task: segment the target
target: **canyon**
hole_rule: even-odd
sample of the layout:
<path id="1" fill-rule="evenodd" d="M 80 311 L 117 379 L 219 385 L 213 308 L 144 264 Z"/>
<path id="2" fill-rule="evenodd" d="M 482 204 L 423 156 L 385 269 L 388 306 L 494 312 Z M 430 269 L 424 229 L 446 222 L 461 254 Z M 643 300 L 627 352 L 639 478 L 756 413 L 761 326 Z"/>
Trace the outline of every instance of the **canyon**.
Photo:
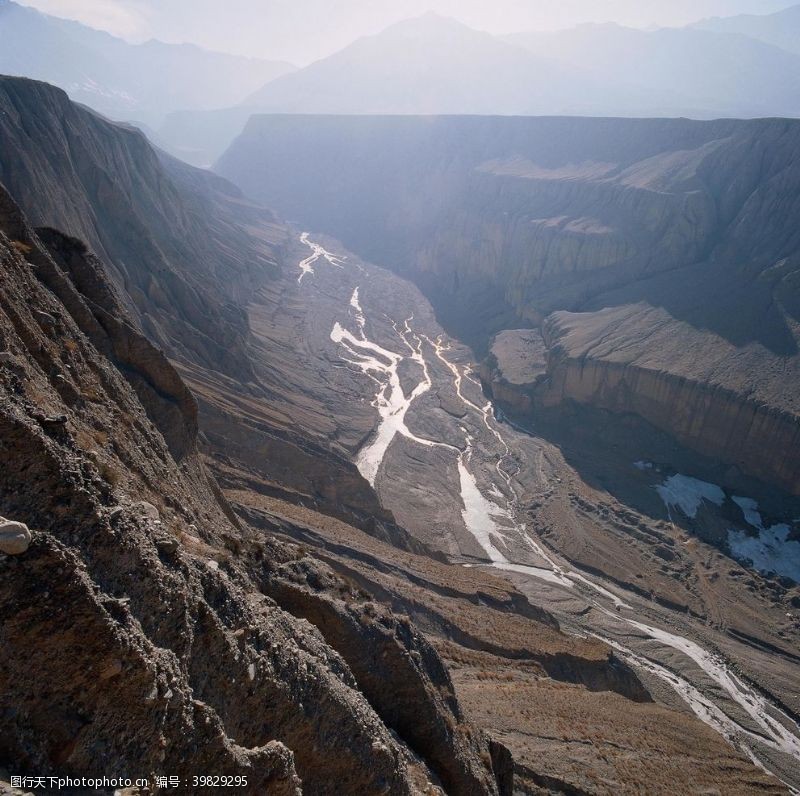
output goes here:
<path id="1" fill-rule="evenodd" d="M 743 685 L 751 678 L 771 694 L 754 714 L 770 716 L 769 703 L 782 705 L 789 732 L 772 741 L 782 749 L 770 764 L 793 769 L 797 746 L 794 650 L 798 631 L 792 605 L 798 592 L 792 583 L 782 595 L 749 587 L 751 573 L 714 549 L 711 529 L 727 521 L 709 501 L 692 518 L 658 519 L 669 511 L 652 487 L 666 477 L 649 468 L 638 469 L 631 458 L 602 457 L 599 469 L 618 468 L 630 491 L 624 502 L 591 486 L 583 468 L 577 472 L 556 445 L 497 419 L 491 403 L 484 397 L 469 350 L 445 333 L 419 290 L 328 240 L 297 235 L 296 278 L 287 279 L 272 330 L 288 325 L 281 315 L 291 311 L 295 331 L 310 344 L 300 369 L 320 374 L 312 390 L 329 408 L 337 428 L 331 437 L 348 442 L 351 457 L 399 523 L 420 541 L 470 570 L 491 566 L 573 632 L 603 639 L 642 677 L 650 692 L 669 702 L 678 695 L 725 737 L 741 739 L 752 754 L 764 754 L 757 732 L 730 722 L 758 698 Z M 363 408 L 356 421 L 371 415 L 373 432 L 359 437 L 355 419 L 336 412 L 341 404 Z M 783 660 L 774 679 L 763 670 L 773 653 Z M 517 757 L 519 740 L 511 731 L 508 744 Z M 269 341 L 273 352 L 281 343 L 272 333 Z"/>
<path id="2" fill-rule="evenodd" d="M 792 492 L 796 461 L 777 430 L 772 463 L 751 458 L 732 473 L 727 457 L 751 454 L 770 426 L 793 416 L 793 229 L 761 254 L 737 221 L 747 186 L 755 217 L 768 211 L 753 198 L 764 179 L 789 180 L 788 165 L 766 163 L 717 207 L 695 184 L 723 146 L 759 146 L 727 122 L 701 130 L 665 121 L 623 145 L 576 127 L 573 136 L 521 129 L 514 140 L 586 147 L 592 163 L 503 159 L 485 147 L 509 126 L 561 125 L 561 120 L 369 120 L 361 138 L 341 118 L 271 117 L 267 143 L 261 118 L 218 166 L 246 189 L 158 152 L 136 129 L 107 122 L 44 83 L 0 77 L 0 421 L 6 466 L 0 476 L 0 514 L 31 529 L 28 548 L 1 557 L 0 766 L 4 773 L 223 773 L 247 778 L 246 793 L 785 793 L 800 787 L 799 592 L 796 580 L 761 571 L 726 548 L 727 533 L 769 532 L 800 512 Z M 726 251 L 749 252 L 754 281 L 735 281 L 721 303 L 750 292 L 753 317 L 737 325 L 740 341 L 713 313 L 707 329 L 681 303 L 641 309 L 640 280 L 681 277 L 665 296 L 686 292 L 685 261 L 714 263 Z M 752 380 L 709 391 L 732 405 L 730 424 L 702 444 L 658 403 L 675 398 L 630 373 L 652 369 L 642 330 L 661 327 L 665 343 L 676 326 L 687 329 L 661 367 L 700 391 L 735 376 Z M 737 417 L 748 389 L 767 419 L 736 447 Z M 450 125 L 479 127 L 484 140 L 461 136 L 462 149 L 434 132 Z M 541 224 L 507 218 L 511 207 L 539 203 L 548 216 Z M 703 352 L 712 333 L 721 340 L 706 356 L 681 359 L 681 338 Z M 608 177 L 623 148 L 631 164 L 627 177 Z M 778 320 L 759 315 L 759 300 L 781 302 Z M 625 390 L 607 375 L 624 351 Z M 670 137 L 686 148 L 670 159 L 657 149 Z M 242 165 L 249 134 L 259 140 L 247 174 Z M 413 151 L 414 167 L 395 171 L 393 159 Z M 731 240 L 703 227 L 724 218 Z M 584 201 L 595 208 L 574 219 L 567 208 Z M 602 297 L 614 294 L 620 315 L 610 318 Z M 617 231 L 601 209 L 614 196 Z M 381 161 L 395 180 L 377 185 Z"/>
<path id="3" fill-rule="evenodd" d="M 413 280 L 431 301 L 443 325 L 483 357 L 495 333 L 523 328 L 539 328 L 546 350 L 546 376 L 534 390 L 543 406 L 572 402 L 638 416 L 699 453 L 728 463 L 727 483 L 738 489 L 744 475 L 796 494 L 800 491 L 798 448 L 798 270 L 796 229 L 799 125 L 791 120 L 720 121 L 471 117 L 323 117 L 310 124 L 306 116 L 255 116 L 218 164 L 218 170 L 287 217 L 340 239 L 345 246 Z"/>

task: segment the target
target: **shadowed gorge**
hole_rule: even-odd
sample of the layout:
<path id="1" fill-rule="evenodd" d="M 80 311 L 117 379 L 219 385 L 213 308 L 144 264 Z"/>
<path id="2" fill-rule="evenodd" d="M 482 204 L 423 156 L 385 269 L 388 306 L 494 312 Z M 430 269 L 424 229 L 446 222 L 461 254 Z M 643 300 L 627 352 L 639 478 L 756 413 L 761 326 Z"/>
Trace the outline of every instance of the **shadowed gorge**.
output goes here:
<path id="1" fill-rule="evenodd" d="M 800 488 L 795 395 L 798 375 L 797 238 L 796 217 L 800 126 L 790 121 L 581 120 L 504 118 L 324 118 L 256 116 L 219 164 L 219 169 L 286 215 L 338 237 L 350 247 L 414 279 L 432 301 L 442 322 L 479 352 L 486 352 L 493 333 L 522 326 L 542 327 L 546 349 L 547 377 L 538 390 L 545 405 L 568 399 L 616 411 L 635 412 L 697 450 L 736 465 L 742 471 L 796 493 Z M 683 424 L 674 408 L 693 402 L 710 415 L 689 414 L 703 432 Z"/>
<path id="2" fill-rule="evenodd" d="M 406 531 L 349 460 L 374 421 L 338 393 L 336 343 L 330 338 L 342 286 L 309 302 L 301 292 L 331 271 L 369 268 L 294 233 L 223 180 L 155 153 L 139 134 L 71 105 L 60 91 L 30 81 L 3 79 L 3 179 L 17 190 L 26 213 L 3 192 L 3 443 L 12 463 L 2 477 L 2 514 L 31 529 L 25 552 L 4 555 L 3 644 L 2 762 L 15 770 L 77 774 L 87 768 L 100 737 L 109 745 L 106 774 L 171 770 L 187 775 L 205 766 L 240 780 L 240 792 L 385 792 L 510 793 L 512 777 L 537 777 L 506 748 L 519 740 L 469 722 L 482 708 L 465 683 L 485 669 L 482 654 L 519 673 L 530 688 L 553 681 L 575 690 L 657 708 L 636 673 L 603 641 L 576 637 L 510 582 L 449 562 L 436 539 L 415 532 L 426 508 Z M 738 753 L 686 714 L 674 712 L 715 778 L 732 761 L 740 777 L 752 774 Z M 231 323 L 241 330 L 231 356 L 221 357 L 212 344 Z M 225 285 L 224 312 L 195 313 L 192 306 Z M 678 774 L 684 746 L 671 742 L 659 761 Z M 23 666 L 29 683 L 50 682 L 47 696 L 19 687 Z M 484 485 L 464 463 L 480 509 Z M 598 733 L 608 719 L 599 701 L 591 730 Z M 43 585 L 54 566 L 61 571 L 59 590 Z M 566 779 L 582 782 L 588 769 L 581 763 Z M 156 329 L 163 353 L 143 336 Z M 113 200 L 118 184 L 127 184 L 124 201 Z M 65 716 L 57 732 L 48 729 L 55 714 Z M 172 301 L 159 296 L 160 285 L 171 285 Z M 640 751 L 645 769 L 654 764 L 644 746 Z M 124 240 L 112 231 L 131 224 Z M 411 289 L 398 282 L 386 294 Z"/>
<path id="3" fill-rule="evenodd" d="M 800 55 L 791 40 L 800 14 L 771 0 L 539 2 L 426 0 L 259 3 L 254 0 L 50 4 L 49 0 L 0 1 L 0 73 L 0 101 L 0 795 L 126 796 L 227 793 L 233 796 L 679 796 L 791 796 L 800 787 L 800 120 L 756 115 L 797 113 Z M 725 7 L 754 14 L 698 20 Z"/>

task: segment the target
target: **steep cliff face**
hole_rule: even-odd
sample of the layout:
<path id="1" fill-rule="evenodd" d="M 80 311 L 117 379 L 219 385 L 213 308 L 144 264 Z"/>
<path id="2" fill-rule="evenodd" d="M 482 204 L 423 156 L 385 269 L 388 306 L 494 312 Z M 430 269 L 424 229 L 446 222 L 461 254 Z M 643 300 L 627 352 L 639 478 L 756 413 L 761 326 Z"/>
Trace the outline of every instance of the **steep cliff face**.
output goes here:
<path id="1" fill-rule="evenodd" d="M 167 361 L 123 354 L 149 346 L 118 310 L 109 334 L 102 328 L 103 310 L 93 299 L 114 294 L 98 271 L 88 295 L 51 254 L 4 192 L 0 204 L 0 345 L 0 419 L 5 464 L 0 477 L 0 513 L 31 528 L 28 542 L 2 557 L 0 712 L 3 717 L 0 763 L 18 773 L 147 777 L 168 771 L 189 779 L 200 771 L 246 778 L 244 793 L 339 793 L 426 793 L 438 774 L 449 776 L 453 793 L 496 793 L 486 740 L 467 725 L 438 656 L 411 627 L 390 615 L 345 619 L 345 583 L 297 548 L 249 531 L 236 520 L 199 459 L 190 429 L 184 428 L 189 443 L 176 454 L 167 445 L 172 422 L 185 425 L 185 416 L 163 412 L 154 403 L 178 404 L 187 391 Z M 414 659 L 416 704 L 434 724 L 449 728 L 428 764 L 424 747 L 414 752 L 384 722 L 385 704 L 361 690 L 362 668 L 380 650 L 400 663 L 385 671 L 382 695 L 410 687 L 404 661 Z M 325 609 L 347 629 L 352 640 L 332 638 L 345 652 L 344 660 L 308 622 L 300 622 L 278 606 L 282 601 L 297 616 Z M 93 262 L 84 247 L 51 231 L 47 236 L 56 253 Z M 289 572 L 298 565 L 312 583 L 327 579 L 320 595 L 295 590 Z M 155 387 L 169 381 L 176 396 Z M 351 647 L 359 636 L 365 648 Z"/>
<path id="2" fill-rule="evenodd" d="M 798 358 L 777 358 L 756 343 L 737 348 L 718 335 L 702 332 L 669 316 L 664 310 L 638 304 L 587 313 L 555 312 L 546 318 L 540 330 L 514 330 L 497 334 L 480 371 L 481 380 L 499 405 L 520 416 L 532 416 L 538 408 L 553 408 L 569 401 L 622 414 L 634 414 L 702 454 L 729 463 L 740 473 L 756 474 L 789 492 L 800 493 L 800 470 L 795 456 L 788 455 L 800 441 L 796 395 L 790 386 L 800 378 Z"/>
<path id="3" fill-rule="evenodd" d="M 244 380 L 252 376 L 244 349 L 248 323 L 236 300 L 273 271 L 283 233 L 267 212 L 250 205 L 225 181 L 184 166 L 166 156 L 159 156 L 138 130 L 113 124 L 70 102 L 65 93 L 48 85 L 15 78 L 0 78 L 0 180 L 23 208 L 33 226 L 50 226 L 85 241 L 109 268 L 138 326 L 173 355 L 218 367 Z M 267 240 L 248 235 L 245 230 L 257 218 Z"/>
<path id="4" fill-rule="evenodd" d="M 800 441 L 800 424 L 793 385 L 800 381 L 800 366 L 797 357 L 779 360 L 757 345 L 736 348 L 718 336 L 699 332 L 669 317 L 663 310 L 636 306 L 581 315 L 561 312 L 548 316 L 543 329 L 548 348 L 547 380 L 534 393 L 545 406 L 571 400 L 616 412 L 636 414 L 701 453 L 731 463 L 745 473 L 756 474 L 790 492 L 800 495 L 800 462 L 794 454 Z"/>
<path id="5" fill-rule="evenodd" d="M 511 407 L 518 414 L 525 415 L 531 411 L 533 404 L 533 393 L 537 385 L 545 379 L 547 374 L 547 347 L 540 331 L 532 329 L 502 331 L 493 338 L 489 354 L 481 364 L 479 372 L 482 383 L 488 387 L 493 398 L 502 405 Z"/>
<path id="6" fill-rule="evenodd" d="M 569 344 L 548 354 L 547 404 L 570 398 L 619 411 L 635 411 L 689 445 L 785 489 L 798 490 L 798 330 L 800 326 L 800 238 L 795 221 L 800 193 L 800 125 L 790 120 L 722 121 L 522 118 L 325 118 L 312 126 L 305 117 L 255 117 L 217 166 L 219 170 L 281 211 L 342 239 L 348 246 L 413 278 L 431 298 L 440 320 L 484 355 L 495 332 L 523 327 L 563 328 L 563 311 L 569 311 Z M 624 389 L 601 385 L 600 381 L 620 382 L 611 362 L 628 366 Z M 600 309 L 613 308 L 627 319 L 617 331 Z M 501 377 L 492 388 L 502 392 L 506 385 Z M 663 347 L 673 337 L 680 345 Z"/>
<path id="7" fill-rule="evenodd" d="M 290 215 L 340 238 L 345 244 L 423 281 L 432 293 L 446 295 L 460 303 L 452 318 L 477 313 L 478 326 L 488 312 L 478 287 L 486 288 L 506 310 L 536 321 L 555 308 L 574 307 L 601 291 L 643 275 L 703 260 L 716 242 L 723 209 L 717 205 L 715 175 L 707 163 L 740 136 L 752 143 L 761 133 L 756 123 L 728 122 L 695 123 L 678 120 L 642 120 L 472 117 L 382 118 L 327 117 L 312 124 L 304 117 L 255 117 L 216 167 L 251 193 Z M 758 176 L 746 174 L 728 189 L 731 204 L 745 200 Z M 485 336 L 492 326 L 488 323 L 478 330 Z M 313 187 L 315 196 L 302 201 Z"/>
<path id="8" fill-rule="evenodd" d="M 382 510 L 372 490 L 341 450 L 333 450 L 326 432 L 306 417 L 292 417 L 277 407 L 276 395 L 285 387 L 276 377 L 265 342 L 254 337 L 247 307 L 259 290 L 267 290 L 282 268 L 289 232 L 268 210 L 246 199 L 232 183 L 209 172 L 196 169 L 155 150 L 139 131 L 110 122 L 69 101 L 65 93 L 44 83 L 0 76 L 0 178 L 35 227 L 59 229 L 60 233 L 41 232 L 57 259 L 92 300 L 99 323 L 112 339 L 116 313 L 124 307 L 132 325 L 164 352 L 110 343 L 116 363 L 135 370 L 149 357 L 152 390 L 172 396 L 175 410 L 184 414 L 189 434 L 200 425 L 204 452 L 234 461 L 252 476 L 251 483 L 323 508 L 383 534 L 399 534 L 389 513 Z M 99 296 L 96 273 L 100 266 L 111 276 L 111 287 Z M 192 391 L 192 399 L 176 393 L 187 388 L 173 383 L 176 369 Z M 175 452 L 186 446 L 186 438 L 168 439 Z M 70 238 L 84 240 L 93 254 L 85 254 Z"/>

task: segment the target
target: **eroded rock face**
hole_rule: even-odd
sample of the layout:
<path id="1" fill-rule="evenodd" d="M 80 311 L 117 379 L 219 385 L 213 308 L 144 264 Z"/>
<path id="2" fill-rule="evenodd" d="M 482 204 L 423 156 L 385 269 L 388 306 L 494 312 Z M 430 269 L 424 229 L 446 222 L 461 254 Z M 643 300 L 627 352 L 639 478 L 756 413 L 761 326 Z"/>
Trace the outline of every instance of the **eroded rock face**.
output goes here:
<path id="1" fill-rule="evenodd" d="M 763 362 L 770 354 L 758 349 L 735 349 L 709 334 L 699 334 L 685 325 L 663 318 L 661 325 L 650 322 L 613 340 L 612 326 L 617 326 L 625 316 L 618 312 L 611 317 L 555 313 L 545 324 L 545 338 L 550 345 L 547 381 L 536 397 L 547 407 L 569 400 L 621 413 L 635 413 L 698 452 L 734 464 L 741 472 L 754 475 L 795 494 L 800 494 L 800 461 L 795 453 L 800 445 L 800 423 L 791 386 L 800 375 L 797 361 L 784 362 L 771 374 Z M 744 386 L 741 382 L 758 379 L 758 384 Z M 646 336 L 646 346 L 636 343 Z"/>
<path id="2" fill-rule="evenodd" d="M 589 313 L 556 312 L 546 318 L 541 332 L 505 332 L 497 335 L 480 373 L 483 384 L 500 406 L 519 416 L 531 416 L 539 408 L 556 408 L 569 401 L 621 414 L 634 414 L 701 454 L 733 465 L 738 473 L 755 475 L 792 493 L 800 494 L 800 463 L 793 454 L 800 440 L 796 394 L 786 387 L 800 377 L 797 359 L 777 359 L 758 345 L 735 347 L 719 336 L 703 332 L 670 317 L 667 313 L 641 304 Z M 541 362 L 543 367 L 529 378 L 519 367 L 519 354 L 507 341 L 511 335 L 527 356 Z"/>
<path id="3" fill-rule="evenodd" d="M 498 334 L 493 338 L 489 354 L 481 364 L 479 375 L 494 399 L 504 406 L 511 407 L 515 413 L 524 415 L 530 412 L 533 404 L 533 390 L 547 375 L 547 349 L 540 331 L 531 328 L 521 330 L 507 330 Z"/>
<path id="4" fill-rule="evenodd" d="M 361 604 L 332 599 L 341 580 L 308 561 L 287 563 L 265 583 L 265 590 L 292 614 L 310 621 L 321 630 L 325 638 L 346 660 L 359 685 L 386 724 L 404 738 L 414 750 L 428 761 L 441 780 L 446 792 L 454 794 L 492 793 L 497 786 L 491 771 L 479 757 L 487 748 L 487 739 L 473 736 L 457 701 L 449 675 L 440 658 L 422 634 L 405 618 L 397 618 L 379 604 L 368 602 Z"/>
<path id="5" fill-rule="evenodd" d="M 63 91 L 37 81 L 3 77 L 0 81 L 0 180 L 25 212 L 33 227 L 48 226 L 85 242 L 106 265 L 117 287 L 122 287 L 128 311 L 141 331 L 174 356 L 201 360 L 245 381 L 252 378 L 246 354 L 247 321 L 235 301 L 273 271 L 284 234 L 268 212 L 247 202 L 235 188 L 223 180 L 157 153 L 137 129 L 114 124 L 71 102 Z M 246 234 L 247 226 L 257 220 L 262 230 L 258 237 Z M 66 246 L 63 253 L 68 261 L 73 253 Z"/>
<path id="6" fill-rule="evenodd" d="M 235 551 L 249 544 L 246 530 L 236 524 L 191 445 L 177 458 L 121 368 L 92 344 L 98 307 L 82 293 L 28 228 L 22 247 L 0 232 L 0 340 L 15 362 L 0 368 L 0 434 L 6 463 L 0 472 L 0 507 L 15 535 L 27 525 L 37 530 L 24 554 L 4 556 L 0 581 L 0 709 L 4 730 L 0 739 L 0 763 L 17 773 L 140 776 L 170 771 L 187 778 L 201 770 L 248 778 L 240 793 L 320 793 L 411 793 L 432 788 L 430 770 L 383 721 L 361 689 L 348 664 L 313 627 L 279 608 Z M 290 561 L 298 556 L 289 546 L 273 543 L 270 559 Z M 482 770 L 478 792 L 496 793 L 490 769 Z M 46 332 L 37 321 L 37 311 L 55 319 Z M 434 692 L 421 690 L 417 700 L 434 699 Z M 434 652 L 429 666 L 442 666 Z"/>
<path id="7" fill-rule="evenodd" d="M 198 426 L 203 425 L 203 449 L 247 468 L 260 488 L 272 489 L 307 505 L 312 503 L 385 537 L 400 540 L 403 534 L 341 448 L 331 440 L 327 407 L 301 415 L 285 410 L 303 384 L 276 378 L 275 346 L 260 331 L 275 314 L 271 289 L 284 255 L 290 232 L 271 213 L 245 198 L 233 184 L 209 172 L 191 167 L 155 150 L 137 130 L 110 122 L 73 103 L 57 88 L 32 80 L 0 77 L 0 179 L 33 223 L 40 241 L 75 287 L 66 286 L 45 257 L 36 261 L 49 286 L 73 313 L 82 314 L 80 325 L 96 347 L 122 369 L 175 456 L 182 458 L 193 444 Z M 258 298 L 264 318 L 248 317 L 247 305 Z M 25 247 L 26 233 L 17 221 L 20 232 L 8 235 Z M 86 308 L 69 298 L 75 288 L 83 294 Z M 297 359 L 293 355 L 287 366 L 293 370 Z M 35 246 L 28 256 L 38 258 Z"/>

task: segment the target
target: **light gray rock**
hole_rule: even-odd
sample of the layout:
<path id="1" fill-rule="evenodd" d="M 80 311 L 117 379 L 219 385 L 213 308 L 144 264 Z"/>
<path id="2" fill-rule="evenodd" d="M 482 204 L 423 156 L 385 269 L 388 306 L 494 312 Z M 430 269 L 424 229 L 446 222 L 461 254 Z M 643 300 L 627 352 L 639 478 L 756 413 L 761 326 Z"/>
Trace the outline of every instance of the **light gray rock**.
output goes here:
<path id="1" fill-rule="evenodd" d="M 155 540 L 155 544 L 158 551 L 166 555 L 174 555 L 180 547 L 178 540 L 174 537 L 163 537 Z"/>
<path id="2" fill-rule="evenodd" d="M 34 310 L 33 313 L 34 317 L 42 328 L 46 330 L 53 330 L 56 326 L 56 320 L 54 316 L 49 313 L 39 310 Z"/>
<path id="3" fill-rule="evenodd" d="M 0 551 L 8 555 L 18 555 L 23 553 L 28 549 L 31 539 L 31 532 L 25 524 L 18 522 L 0 518 Z"/>
<path id="4" fill-rule="evenodd" d="M 155 522 L 160 521 L 160 515 L 158 509 L 151 503 L 145 501 L 141 501 L 134 504 L 133 508 L 136 512 L 150 520 Z"/>

